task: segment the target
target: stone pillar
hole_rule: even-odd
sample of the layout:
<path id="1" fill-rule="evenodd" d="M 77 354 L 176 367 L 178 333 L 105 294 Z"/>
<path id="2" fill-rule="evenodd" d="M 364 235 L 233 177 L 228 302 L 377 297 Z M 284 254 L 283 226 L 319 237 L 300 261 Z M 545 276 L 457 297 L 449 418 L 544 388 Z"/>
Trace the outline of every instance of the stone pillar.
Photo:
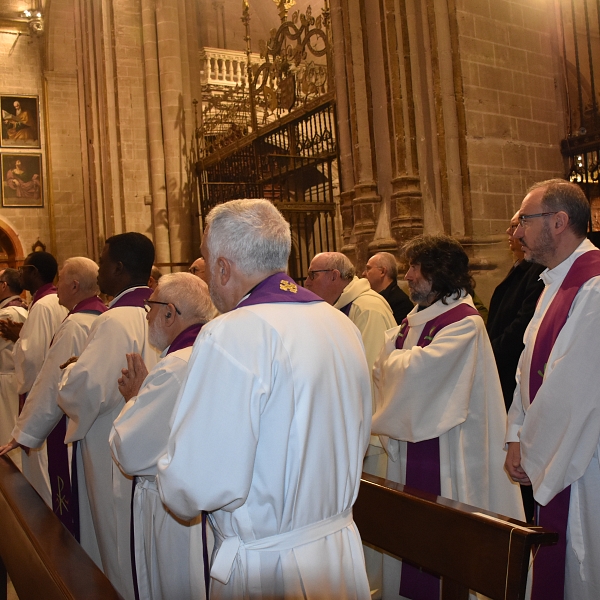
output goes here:
<path id="1" fill-rule="evenodd" d="M 156 18 L 161 107 L 169 230 L 170 238 L 171 258 L 173 262 L 190 262 L 192 257 L 192 235 L 189 184 L 186 161 L 186 155 L 189 150 L 190 139 L 186 130 L 192 119 L 191 102 L 186 105 L 186 96 L 189 101 L 189 73 L 186 68 L 188 63 L 187 56 L 182 60 L 187 51 L 186 43 L 182 44 L 182 40 L 187 38 L 186 31 L 182 31 L 179 11 L 184 9 L 184 3 L 180 0 L 156 0 Z"/>

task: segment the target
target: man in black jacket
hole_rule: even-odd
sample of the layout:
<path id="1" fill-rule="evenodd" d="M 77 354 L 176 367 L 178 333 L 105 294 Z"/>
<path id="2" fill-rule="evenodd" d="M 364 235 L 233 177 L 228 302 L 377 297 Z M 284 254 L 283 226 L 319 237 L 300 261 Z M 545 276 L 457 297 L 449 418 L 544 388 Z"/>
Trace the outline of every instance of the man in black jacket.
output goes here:
<path id="1" fill-rule="evenodd" d="M 534 313 L 538 298 L 545 286 L 539 278 L 540 273 L 544 270 L 543 266 L 525 261 L 520 242 L 513 235 L 519 223 L 517 212 L 506 231 L 508 235 L 509 247 L 516 261 L 505 278 L 496 288 L 491 299 L 487 324 L 487 329 L 492 345 L 498 370 L 506 408 L 510 409 L 516 384 L 515 376 L 519 359 L 524 347 L 523 338 L 525 330 Z M 533 519 L 533 499 L 530 487 L 521 486 L 527 520 Z"/>
<path id="2" fill-rule="evenodd" d="M 406 316 L 413 308 L 413 304 L 408 297 L 399 287 L 397 283 L 397 266 L 395 257 L 390 253 L 384 252 L 380 252 L 371 257 L 367 263 L 363 276 L 367 278 L 372 289 L 377 292 L 387 301 L 391 308 L 397 324 L 399 325 Z"/>

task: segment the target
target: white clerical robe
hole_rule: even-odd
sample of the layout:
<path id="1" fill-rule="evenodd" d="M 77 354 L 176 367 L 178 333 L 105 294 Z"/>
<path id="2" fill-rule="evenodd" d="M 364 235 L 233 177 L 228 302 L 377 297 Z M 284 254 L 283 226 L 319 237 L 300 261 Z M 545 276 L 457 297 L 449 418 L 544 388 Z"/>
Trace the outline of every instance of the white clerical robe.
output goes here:
<path id="1" fill-rule="evenodd" d="M 0 337 L 0 443 L 7 443 L 10 439 L 10 435 L 18 414 L 18 396 L 13 354 L 14 343 Z M 5 305 L 15 297 L 10 297 L 0 303 L 0 320 L 11 320 L 18 323 L 24 323 L 27 317 L 28 312 L 26 308 Z M 15 463 L 21 469 L 21 451 L 17 448 L 8 454 Z"/>
<path id="2" fill-rule="evenodd" d="M 368 443 L 371 417 L 370 380 L 359 332 L 347 317 L 324 302 L 308 303 L 274 303 L 245 306 L 216 318 L 204 327 L 195 343 L 186 381 L 176 404 L 167 454 L 159 460 L 158 485 L 163 500 L 180 518 L 194 518 L 201 510 L 214 511 L 210 517 L 215 528 L 215 550 L 211 572 L 211 599 L 236 598 L 368 599 L 369 594 L 360 537 L 351 516 L 351 508 L 357 496 L 364 453 Z"/>
<path id="3" fill-rule="evenodd" d="M 600 596 L 600 517 L 597 510 L 600 497 L 600 369 L 598 365 L 598 341 L 600 337 L 600 277 L 594 277 L 584 284 L 575 297 L 567 319 L 550 353 L 542 384 L 531 404 L 529 397 L 529 369 L 536 336 L 547 309 L 575 260 L 582 254 L 596 248 L 586 239 L 569 257 L 554 269 L 545 271 L 540 275 L 546 286 L 524 337 L 525 346 L 517 372 L 517 385 L 509 414 L 506 442 L 521 442 L 521 465 L 532 482 L 535 500 L 544 506 L 561 491 L 571 484 L 567 540 L 565 600 L 597 600 Z"/>
<path id="4" fill-rule="evenodd" d="M 182 522 L 166 509 L 159 496 L 156 481 L 158 459 L 165 453 L 169 436 L 171 415 L 181 386 L 185 377 L 192 347 L 187 347 L 164 356 L 144 380 L 137 396 L 129 400 L 115 421 L 109 439 L 114 460 L 119 464 L 124 472 L 138 478 L 134 495 L 134 527 L 136 568 L 140 598 L 151 600 L 193 600 L 206 598 L 205 589 L 202 544 L 202 529 L 200 516 L 191 522 Z M 212 530 L 207 527 L 209 557 L 213 547 Z"/>
<path id="5" fill-rule="evenodd" d="M 98 315 L 85 312 L 77 312 L 68 316 L 57 330 L 43 365 L 29 393 L 24 407 L 11 434 L 17 442 L 31 448 L 38 448 L 44 444 L 47 438 L 64 414 L 57 404 L 58 387 L 62 374 L 60 366 L 73 356 L 79 356 L 84 346 L 93 323 Z M 80 524 L 80 543 L 97 565 L 101 566 L 100 557 L 91 515 L 85 482 L 80 448 L 78 448 L 76 457 L 78 472 L 78 493 Z"/>
<path id="6" fill-rule="evenodd" d="M 402 350 L 395 349 L 395 344 L 400 326 L 388 331 L 383 349 L 375 365 L 373 374 L 376 391 L 376 411 L 373 417 L 372 432 L 383 436 L 389 456 L 388 479 L 405 484 L 406 464 L 406 443 L 439 438 L 441 496 L 522 520 L 524 516 L 519 487 L 510 480 L 503 467 L 505 459 L 503 440 L 506 418 L 502 394 L 492 349 L 482 319 L 478 316 L 469 316 L 440 330 L 427 347 L 420 347 L 416 345 L 426 323 L 462 303 L 474 306 L 471 297 L 467 295 L 461 299 L 449 298 L 444 305 L 441 300 L 420 311 L 415 307 L 407 317 L 410 328 Z M 398 598 L 400 575 L 399 561 L 384 555 L 384 598 Z"/>
<path id="7" fill-rule="evenodd" d="M 156 350 L 148 343 L 146 313 L 142 307 L 121 306 L 103 313 L 93 323 L 87 341 L 77 362 L 66 369 L 59 386 L 58 405 L 69 417 L 66 442 L 80 441 L 86 483 L 103 569 L 110 581 L 126 600 L 132 600 L 134 596 L 130 552 L 130 530 L 132 479 L 125 476 L 112 459 L 108 439 L 112 424 L 125 403 L 116 385 L 122 369 L 127 367 L 126 353 L 139 353 L 150 370 L 158 360 Z M 112 305 L 121 298 L 122 293 L 113 300 Z"/>
<path id="8" fill-rule="evenodd" d="M 42 297 L 33 304 L 30 308 L 28 317 L 24 324 L 13 350 L 18 394 L 27 394 L 33 386 L 36 378 L 41 369 L 49 349 L 53 336 L 68 313 L 67 309 L 59 304 L 57 295 L 53 293 Z M 39 448 L 31 449 L 28 454 L 22 452 L 23 473 L 31 484 L 50 507 L 52 507 L 46 447 L 45 443 Z"/>

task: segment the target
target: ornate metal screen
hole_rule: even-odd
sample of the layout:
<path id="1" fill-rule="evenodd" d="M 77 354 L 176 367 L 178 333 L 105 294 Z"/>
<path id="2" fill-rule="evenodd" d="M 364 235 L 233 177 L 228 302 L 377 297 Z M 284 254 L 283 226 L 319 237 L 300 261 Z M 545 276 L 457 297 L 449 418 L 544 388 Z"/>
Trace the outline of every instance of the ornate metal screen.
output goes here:
<path id="1" fill-rule="evenodd" d="M 334 184 L 337 180 L 337 147 L 335 131 L 335 106 L 330 76 L 329 9 L 326 1 L 322 14 L 314 17 L 309 6 L 305 14 L 294 12 L 288 20 L 289 0 L 279 0 L 281 24 L 266 42 L 260 41 L 260 55 L 251 54 L 249 31 L 249 4 L 244 0 L 242 19 L 246 27 L 246 54 L 205 49 L 206 64 L 210 65 L 200 108 L 197 138 L 197 172 L 200 194 L 200 212 L 203 219 L 213 206 L 231 199 L 260 197 L 269 199 L 280 209 L 291 225 L 293 244 L 289 267 L 290 275 L 300 283 L 304 282 L 310 261 L 317 252 L 336 250 Z"/>

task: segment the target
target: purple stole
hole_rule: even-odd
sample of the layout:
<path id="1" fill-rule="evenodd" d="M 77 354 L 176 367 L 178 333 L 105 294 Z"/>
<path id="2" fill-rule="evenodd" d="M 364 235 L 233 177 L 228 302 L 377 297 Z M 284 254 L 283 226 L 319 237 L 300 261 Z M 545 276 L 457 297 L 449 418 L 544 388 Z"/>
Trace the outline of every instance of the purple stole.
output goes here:
<path id="1" fill-rule="evenodd" d="M 16 307 L 28 309 L 28 307 L 26 303 L 19 297 L 17 297 L 9 302 L 1 308 L 14 307 Z"/>
<path id="2" fill-rule="evenodd" d="M 146 286 L 133 288 L 131 291 L 126 292 L 113 304 L 107 309 L 110 310 L 121 307 L 136 307 L 145 308 L 144 301 L 145 300 L 149 299 L 154 290 Z"/>
<path id="3" fill-rule="evenodd" d="M 247 298 L 243 300 L 237 305 L 236 309 L 246 306 L 269 303 L 292 302 L 316 302 L 324 300 L 312 292 L 304 288 L 297 285 L 288 275 L 283 272 L 278 272 L 268 277 L 252 289 Z"/>
<path id="4" fill-rule="evenodd" d="M 353 302 L 351 302 L 349 303 L 343 307 L 342 306 L 339 310 L 347 316 L 349 317 L 349 315 Z"/>
<path id="5" fill-rule="evenodd" d="M 568 318 L 569 310 L 581 286 L 593 277 L 600 276 L 600 251 L 594 250 L 582 254 L 574 262 L 547 310 L 543 318 L 536 336 L 529 373 L 529 391 L 530 405 L 533 401 L 542 384 L 546 366 L 554 344 Z M 566 538 L 570 498 L 570 485 L 558 494 L 545 506 L 537 504 L 536 525 L 557 531 L 560 539 L 556 545 L 540 548 L 535 564 L 532 592 L 532 600 L 563 600 L 564 594 L 566 548 Z"/>
<path id="6" fill-rule="evenodd" d="M 441 494 L 440 456 L 439 455 L 439 437 L 415 443 L 407 442 L 406 485 L 438 496 Z M 413 600 L 439 600 L 440 594 L 440 578 L 403 561 L 399 594 Z M 478 311 L 466 303 L 462 303 L 427 322 L 424 326 L 420 337 L 416 346 L 425 347 L 430 344 L 437 333 L 447 326 L 460 321 L 469 316 L 479 316 Z M 396 343 L 396 349 L 403 349 L 404 343 L 410 328 L 407 317 L 402 321 Z"/>
<path id="7" fill-rule="evenodd" d="M 200 331 L 204 324 L 202 322 L 191 326 L 182 331 L 172 342 L 166 354 L 167 356 L 173 352 L 192 346 Z"/>
<path id="8" fill-rule="evenodd" d="M 72 445 L 71 477 L 69 476 L 68 449 L 64 441 L 66 436 L 66 414 L 60 420 L 47 438 L 48 466 L 52 498 L 52 507 L 54 512 L 69 531 L 79 542 L 79 510 L 77 486 L 77 475 L 76 456 L 77 442 Z M 106 307 L 96 295 L 80 302 L 70 311 L 65 320 L 71 315 L 79 312 L 99 315 L 106 311 Z"/>
<path id="9" fill-rule="evenodd" d="M 57 288 L 51 283 L 47 283 L 49 284 L 45 284 L 38 289 L 33 296 L 29 310 L 30 312 L 37 301 L 46 296 L 57 293 Z M 19 394 L 19 408 L 18 413 L 20 414 L 22 410 L 27 397 L 27 393 Z"/>

